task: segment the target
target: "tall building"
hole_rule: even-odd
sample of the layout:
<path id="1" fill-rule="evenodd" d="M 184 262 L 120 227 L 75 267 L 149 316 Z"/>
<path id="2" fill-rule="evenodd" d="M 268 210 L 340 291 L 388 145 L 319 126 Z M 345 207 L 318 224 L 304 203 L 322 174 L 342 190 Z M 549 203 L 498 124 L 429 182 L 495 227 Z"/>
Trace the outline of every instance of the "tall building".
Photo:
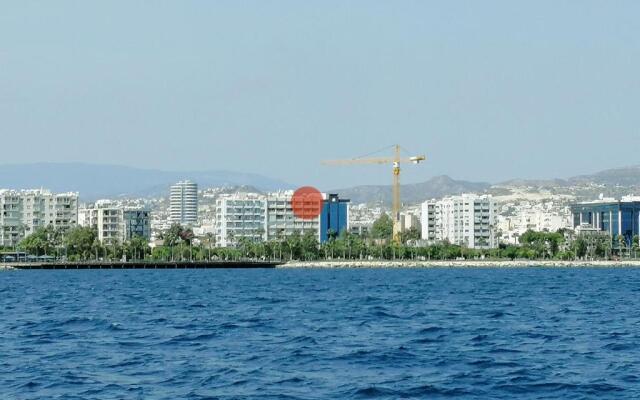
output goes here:
<path id="1" fill-rule="evenodd" d="M 0 190 L 0 246 L 14 246 L 21 240 L 39 228 L 49 226 L 63 231 L 75 227 L 78 221 L 78 193 L 53 193 L 47 190 L 24 190 L 20 191 L 10 190 Z"/>
<path id="2" fill-rule="evenodd" d="M 327 241 L 333 235 L 338 236 L 344 231 L 348 230 L 349 212 L 349 200 L 345 199 L 340 199 L 337 194 L 328 194 L 325 199 L 320 217 L 320 243 Z"/>
<path id="3" fill-rule="evenodd" d="M 189 180 L 185 180 L 172 185 L 170 189 L 170 213 L 169 218 L 172 223 L 189 224 L 194 224 L 197 222 L 198 212 L 198 188 L 197 184 Z"/>
<path id="4" fill-rule="evenodd" d="M 78 223 L 80 226 L 96 228 L 99 241 L 104 244 L 120 244 L 137 236 L 150 240 L 151 233 L 150 224 L 150 214 L 149 210 L 141 208 L 132 208 L 126 207 L 107 201 L 97 201 L 93 207 L 83 208 L 78 211 L 79 216 Z"/>
<path id="5" fill-rule="evenodd" d="M 591 202 L 578 203 L 571 206 L 573 225 L 577 230 L 593 230 L 609 234 L 614 241 L 614 245 L 618 244 L 618 237 L 622 236 L 627 245 L 630 246 L 635 235 L 640 235 L 640 197 L 624 197 L 620 200 L 610 199 L 603 199 Z"/>
<path id="6" fill-rule="evenodd" d="M 470 248 L 497 248 L 497 241 L 495 235 L 496 216 L 497 214 L 493 200 L 490 195 L 463 194 L 458 196 L 447 197 L 440 200 L 431 200 L 423 203 L 421 219 L 422 231 L 422 239 L 432 243 L 445 241 Z"/>

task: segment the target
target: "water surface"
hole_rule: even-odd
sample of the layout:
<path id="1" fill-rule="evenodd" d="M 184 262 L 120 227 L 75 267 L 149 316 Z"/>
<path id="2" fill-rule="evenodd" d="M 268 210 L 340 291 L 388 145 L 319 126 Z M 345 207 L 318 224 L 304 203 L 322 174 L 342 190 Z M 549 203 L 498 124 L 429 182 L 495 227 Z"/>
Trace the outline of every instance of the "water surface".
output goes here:
<path id="1" fill-rule="evenodd" d="M 432 269 L 166 270 L 0 271 L 0 398 L 7 399 L 391 399 L 401 398 L 526 399 L 595 399 L 640 397 L 640 269 L 571 268 L 561 269 Z"/>

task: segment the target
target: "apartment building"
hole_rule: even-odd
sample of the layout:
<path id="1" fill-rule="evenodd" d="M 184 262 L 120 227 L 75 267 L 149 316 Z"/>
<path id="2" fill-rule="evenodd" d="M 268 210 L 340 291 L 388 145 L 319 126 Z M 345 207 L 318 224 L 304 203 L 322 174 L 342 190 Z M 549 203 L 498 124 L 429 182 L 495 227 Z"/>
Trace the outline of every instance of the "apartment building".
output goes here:
<path id="1" fill-rule="evenodd" d="M 275 240 L 282 239 L 297 233 L 301 235 L 312 233 L 320 240 L 320 217 L 309 219 L 303 219 L 297 218 L 294 214 L 291 199 L 293 195 L 294 191 L 283 191 L 267 194 L 266 240 Z"/>
<path id="2" fill-rule="evenodd" d="M 48 190 L 41 189 L 16 191 L 3 189 L 0 193 L 0 246 L 14 246 L 21 240 L 39 228 L 50 226 L 56 229 L 67 230 L 76 226 L 78 221 L 78 193 L 53 193 Z"/>
<path id="3" fill-rule="evenodd" d="M 430 200 L 423 203 L 421 219 L 422 231 L 422 239 L 432 243 L 447 241 L 451 243 L 472 248 L 492 248 L 497 247 L 497 241 L 495 235 L 496 216 L 497 214 L 493 200 L 490 195 L 463 194 L 458 196 L 447 197 L 440 200 Z"/>
<path id="4" fill-rule="evenodd" d="M 189 225 L 197 223 L 198 217 L 198 185 L 192 181 L 186 180 L 178 182 L 170 187 L 170 207 L 169 218 L 172 223 L 177 223 Z"/>
<path id="5" fill-rule="evenodd" d="M 227 195 L 221 195 L 216 202 L 215 234 L 217 246 L 222 247 L 235 246 L 242 237 L 255 241 L 280 240 L 295 234 L 302 235 L 312 233 L 321 242 L 328 240 L 329 233 L 339 233 L 348 228 L 348 200 L 340 199 L 337 194 L 324 195 L 323 207 L 319 216 L 312 219 L 302 219 L 295 216 L 291 202 L 293 191 L 282 191 L 268 194 L 242 193 Z"/>
<path id="6" fill-rule="evenodd" d="M 265 222 L 266 216 L 266 199 L 263 195 L 251 193 L 240 193 L 232 195 L 222 195 L 216 201 L 215 224 L 215 238 L 217 247 L 226 247 L 235 246 L 242 237 L 255 241 L 266 240 Z"/>
<path id="7" fill-rule="evenodd" d="M 120 244 L 137 236 L 150 239 L 151 235 L 150 220 L 151 220 L 150 211 L 143 208 L 137 208 L 125 207 L 119 204 L 103 200 L 97 202 L 91 207 L 83 208 L 78 211 L 78 223 L 80 226 L 96 228 L 99 241 L 104 244 Z"/>

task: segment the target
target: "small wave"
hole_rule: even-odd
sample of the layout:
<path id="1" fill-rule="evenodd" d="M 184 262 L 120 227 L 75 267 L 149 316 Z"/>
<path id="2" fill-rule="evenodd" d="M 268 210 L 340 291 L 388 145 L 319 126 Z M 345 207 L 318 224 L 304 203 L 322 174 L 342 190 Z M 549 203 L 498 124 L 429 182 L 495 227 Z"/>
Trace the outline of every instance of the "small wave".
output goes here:
<path id="1" fill-rule="evenodd" d="M 418 333 L 421 334 L 428 334 L 442 331 L 443 329 L 442 327 L 436 326 L 428 326 L 421 329 L 420 329 Z"/>
<path id="2" fill-rule="evenodd" d="M 637 344 L 633 343 L 610 343 L 602 347 L 605 349 L 613 351 L 624 351 L 636 349 L 638 347 Z"/>
<path id="3" fill-rule="evenodd" d="M 555 382 L 546 382 L 544 383 L 538 383 L 511 385 L 510 384 L 502 385 L 497 385 L 495 389 L 516 394 L 533 394 L 541 392 L 547 393 L 566 392 L 574 394 L 582 392 L 583 393 L 598 395 L 603 395 L 607 393 L 624 391 L 624 388 L 615 385 L 603 383 L 587 384 L 575 384 Z"/>
<path id="4" fill-rule="evenodd" d="M 372 386 L 368 386 L 370 387 L 362 388 L 358 389 L 353 392 L 352 397 L 357 398 L 373 398 L 380 397 L 397 396 L 397 392 L 391 389 L 380 387 Z"/>

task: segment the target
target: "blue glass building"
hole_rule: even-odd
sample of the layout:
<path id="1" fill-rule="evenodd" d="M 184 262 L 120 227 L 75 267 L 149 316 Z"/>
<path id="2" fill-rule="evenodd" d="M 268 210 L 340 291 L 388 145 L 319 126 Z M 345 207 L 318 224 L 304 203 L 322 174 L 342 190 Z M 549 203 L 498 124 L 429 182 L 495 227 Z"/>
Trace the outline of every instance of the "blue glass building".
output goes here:
<path id="1" fill-rule="evenodd" d="M 628 246 L 631 245 L 633 236 L 640 235 L 640 201 L 626 201 L 601 201 L 575 204 L 571 207 L 574 228 L 580 227 L 608 233 L 616 243 L 619 236 L 623 236 Z"/>
<path id="2" fill-rule="evenodd" d="M 337 194 L 328 194 L 327 198 L 324 201 L 322 211 L 320 217 L 320 243 L 325 242 L 332 236 L 337 236 L 342 232 L 347 230 L 348 226 L 348 208 L 349 200 L 345 199 L 340 199 Z"/>

